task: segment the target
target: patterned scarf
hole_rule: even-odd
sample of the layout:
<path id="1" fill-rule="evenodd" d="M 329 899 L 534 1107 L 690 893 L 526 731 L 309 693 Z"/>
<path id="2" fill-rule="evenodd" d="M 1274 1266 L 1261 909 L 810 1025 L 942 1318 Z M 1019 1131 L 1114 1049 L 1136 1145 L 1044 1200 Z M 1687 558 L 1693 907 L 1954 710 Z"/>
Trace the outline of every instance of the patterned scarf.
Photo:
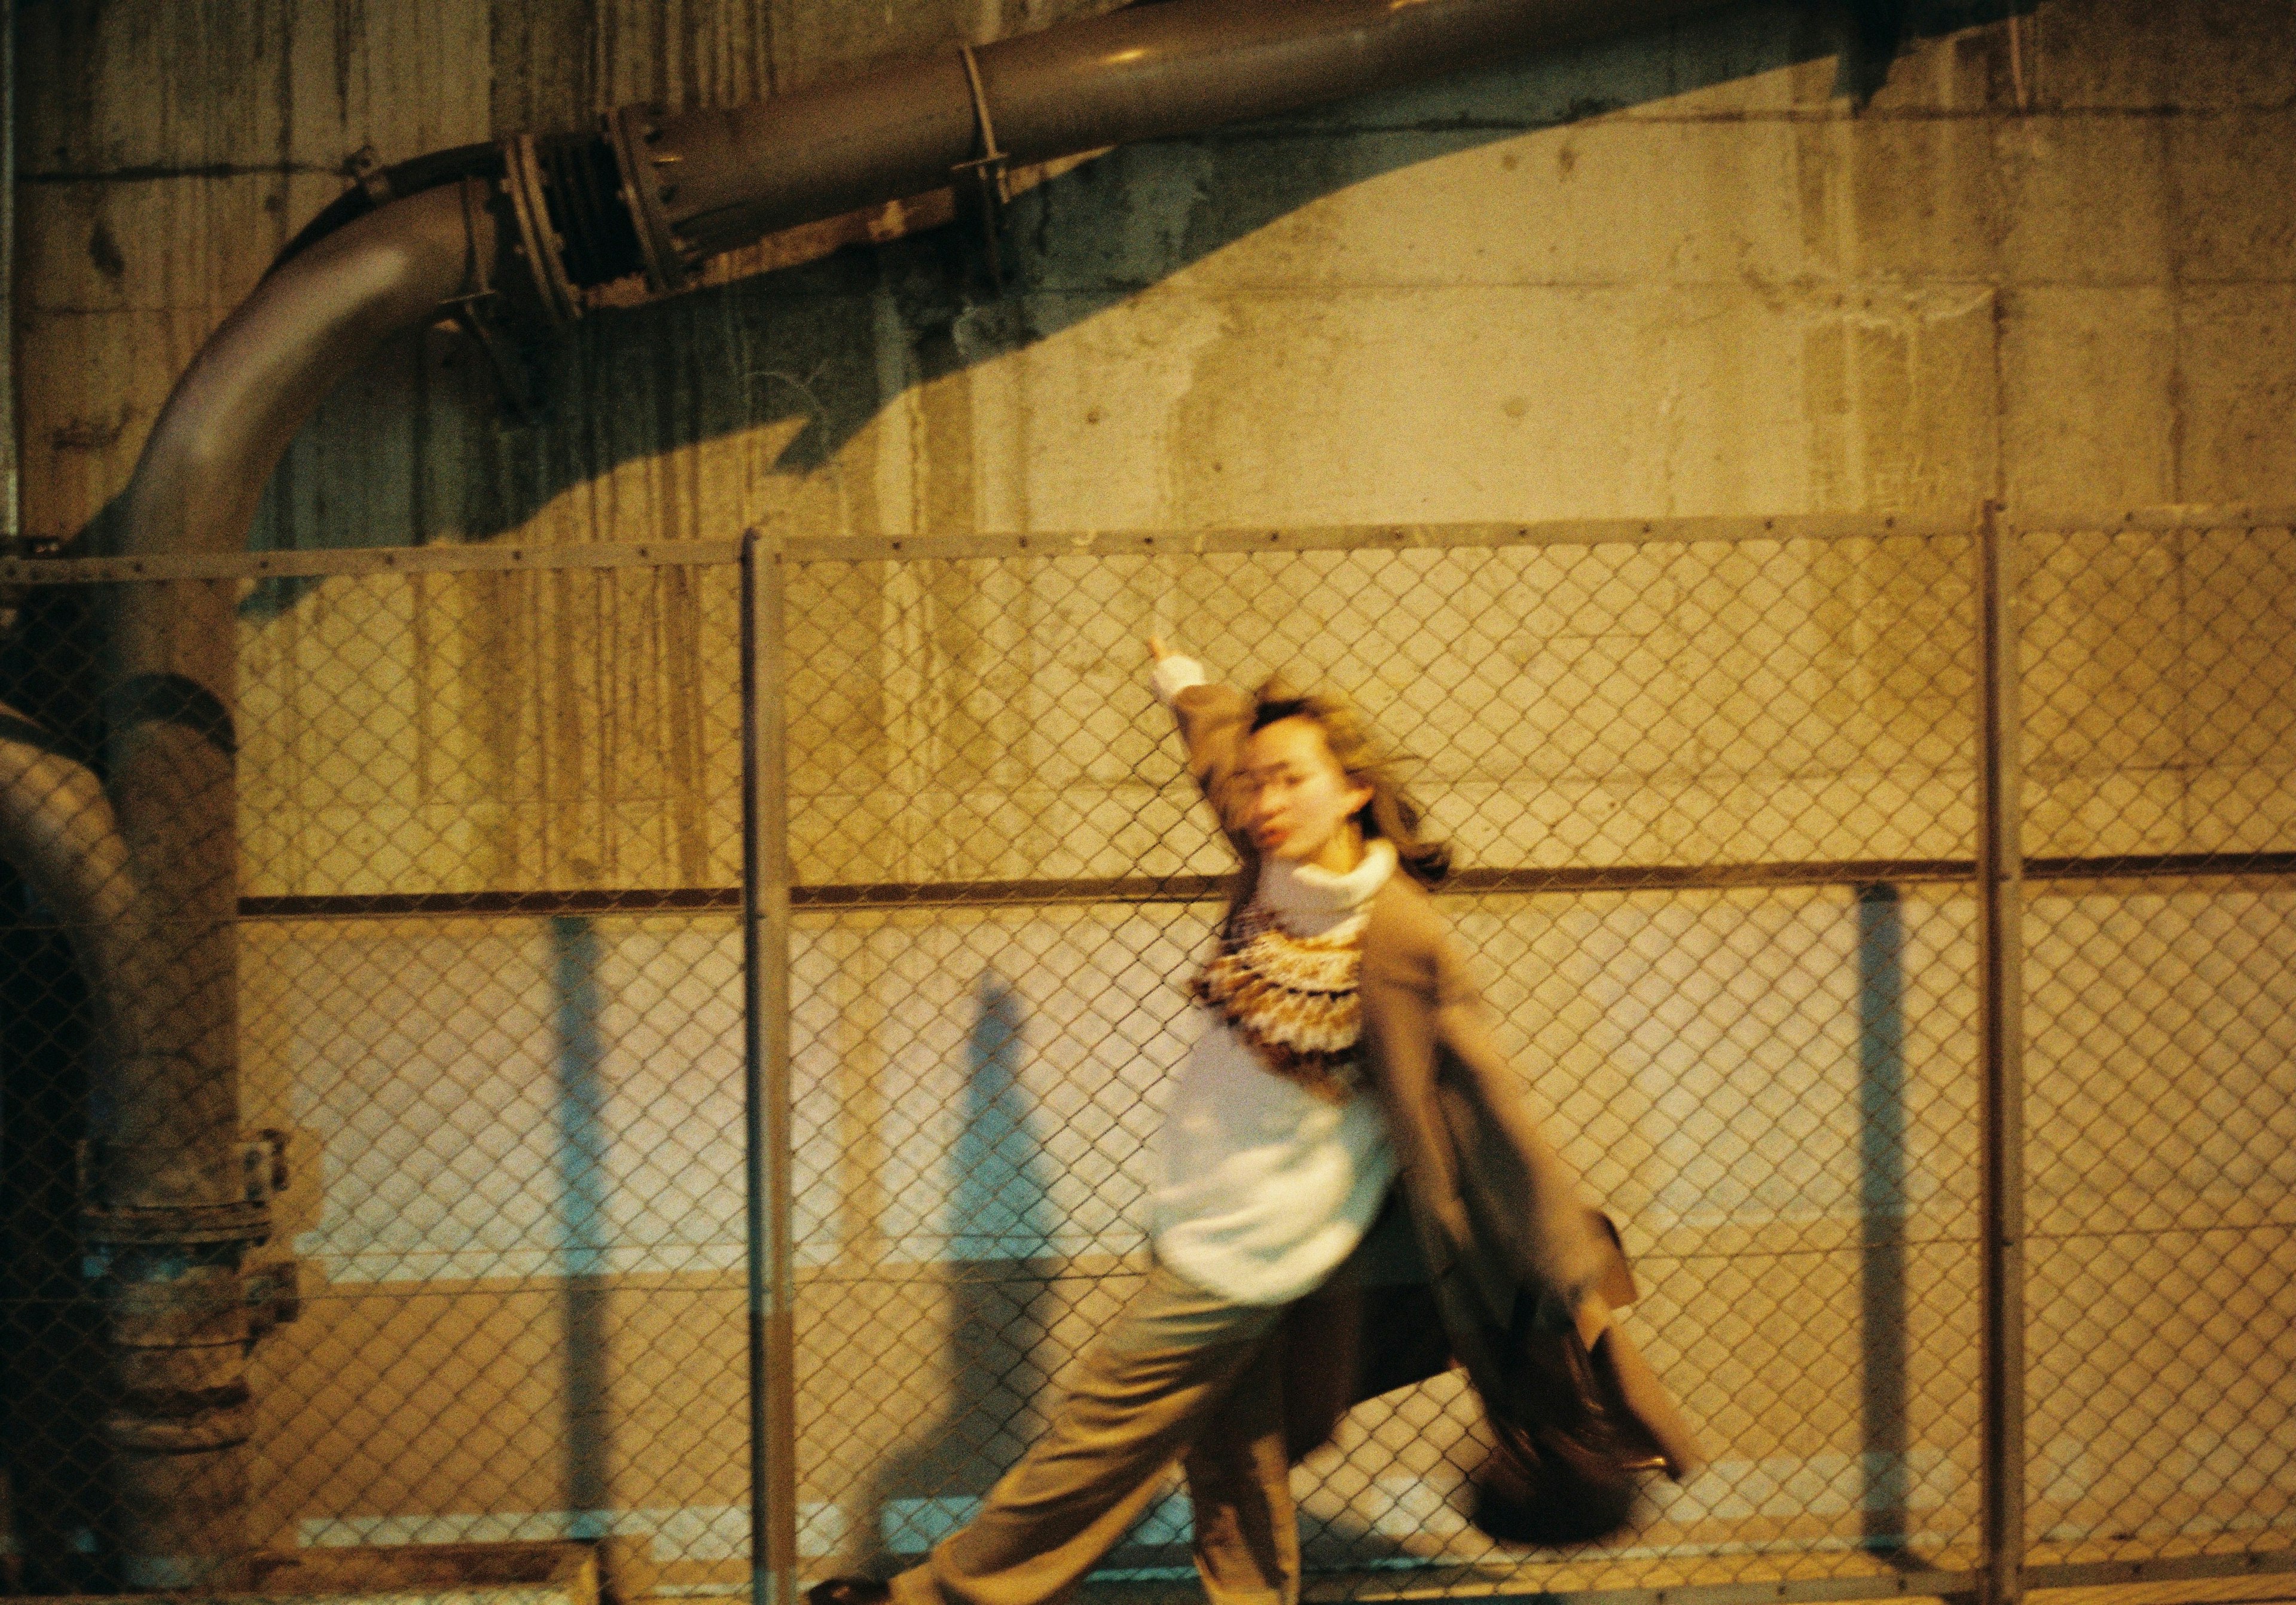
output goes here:
<path id="1" fill-rule="evenodd" d="M 1193 995 L 1214 1011 L 1268 1069 L 1329 1102 L 1344 1103 L 1361 1083 L 1360 1009 L 1357 989 L 1364 919 L 1352 918 L 1321 938 L 1292 936 L 1268 911 L 1248 906 L 1233 914 L 1221 933 L 1219 948 L 1191 987 Z"/>

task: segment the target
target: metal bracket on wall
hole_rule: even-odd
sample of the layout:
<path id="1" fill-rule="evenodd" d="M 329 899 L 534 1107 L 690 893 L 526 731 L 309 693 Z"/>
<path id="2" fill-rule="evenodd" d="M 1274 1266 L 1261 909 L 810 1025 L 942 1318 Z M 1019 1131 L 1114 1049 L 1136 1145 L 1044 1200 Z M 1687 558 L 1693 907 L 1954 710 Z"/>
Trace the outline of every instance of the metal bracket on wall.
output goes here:
<path id="1" fill-rule="evenodd" d="M 968 45 L 958 47 L 970 92 L 980 154 L 977 158 L 956 165 L 951 171 L 952 190 L 958 216 L 976 239 L 988 281 L 996 293 L 1002 294 L 1004 285 L 1000 238 L 1003 213 L 1010 199 L 1007 155 L 999 148 L 976 52 Z"/>
<path id="2" fill-rule="evenodd" d="M 247 1266 L 242 1273 L 242 1294 L 249 1311 L 249 1340 L 258 1339 L 278 1326 L 297 1321 L 302 1312 L 300 1260 L 292 1257 L 264 1261 Z"/>
<path id="3" fill-rule="evenodd" d="M 477 247 L 476 215 L 484 192 L 483 181 L 467 177 L 461 182 L 465 228 L 465 269 L 463 291 L 442 305 L 447 315 L 480 348 L 487 359 L 504 407 L 514 419 L 524 420 L 534 414 L 536 401 L 527 364 L 512 345 L 509 328 L 501 315 L 500 291 L 491 283 L 483 256 Z"/>
<path id="4" fill-rule="evenodd" d="M 379 208 L 398 198 L 388 170 L 381 163 L 380 157 L 372 143 L 363 145 L 345 158 L 342 171 L 365 194 L 373 207 Z"/>

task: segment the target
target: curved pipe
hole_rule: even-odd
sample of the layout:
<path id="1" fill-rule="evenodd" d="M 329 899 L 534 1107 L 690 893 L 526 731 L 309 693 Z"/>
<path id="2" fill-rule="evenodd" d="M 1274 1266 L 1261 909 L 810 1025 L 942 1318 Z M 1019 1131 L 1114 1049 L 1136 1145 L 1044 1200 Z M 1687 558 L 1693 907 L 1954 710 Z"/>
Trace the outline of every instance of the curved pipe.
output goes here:
<path id="1" fill-rule="evenodd" d="M 263 485 L 297 429 L 335 385 L 392 333 L 434 318 L 442 304 L 462 294 L 496 250 L 493 216 L 465 184 L 425 191 L 359 218 L 285 263 L 220 326 L 160 414 L 123 502 L 127 553 L 225 551 L 242 544 Z M 188 1083 L 230 1085 L 234 1063 L 231 955 L 221 950 L 236 912 L 232 710 L 235 700 L 234 587 L 208 581 L 121 586 L 111 608 L 106 703 L 111 793 L 139 863 L 143 923 L 162 947 L 164 962 L 147 967 L 147 983 L 164 987 L 164 1038 L 152 1051 L 180 1066 L 187 1083 L 172 1099 L 184 1148 L 221 1151 L 237 1138 L 235 1099 L 213 1100 Z M 224 1203 L 239 1185 L 226 1156 L 205 1167 L 215 1174 L 122 1172 L 100 1177 L 110 1202 L 127 1208 Z"/>
<path id="2" fill-rule="evenodd" d="M 111 1245 L 102 1290 L 115 1380 L 103 1433 L 113 1449 L 122 1580 L 146 1589 L 228 1586 L 244 1581 L 248 1319 L 239 1273 L 242 1250 L 267 1229 L 265 1206 L 250 1199 L 238 1139 L 234 584 L 175 581 L 119 586 L 111 601 L 105 693 L 109 798 L 89 796 L 93 777 L 0 748 L 0 827 L 13 820 L 31 871 L 83 903 L 93 919 L 81 962 L 111 1020 L 84 1226 L 90 1239 Z M 157 419 L 123 503 L 125 552 L 223 551 L 242 544 L 265 479 L 308 413 L 382 341 L 475 289 L 496 252 L 495 216 L 468 180 L 393 201 L 319 240 L 280 266 L 212 336 Z"/>
<path id="3" fill-rule="evenodd" d="M 266 278 L 320 240 L 393 201 L 467 178 L 498 178 L 502 168 L 500 149 L 490 143 L 449 148 L 367 172 L 310 219 L 283 248 L 266 272 Z"/>
<path id="4" fill-rule="evenodd" d="M 150 432 L 126 495 L 120 545 L 126 553 L 229 550 L 242 544 L 265 482 L 296 430 L 332 389 L 390 335 L 439 317 L 444 304 L 491 281 L 498 249 L 491 197 L 468 180 L 422 191 L 360 217 L 283 261 L 215 332 L 171 394 Z"/>
<path id="5" fill-rule="evenodd" d="M 182 1160 L 135 1162 L 123 1147 L 96 1179 L 111 1208 L 211 1207 L 233 1201 L 241 1188 L 229 1150 L 235 1139 L 235 958 L 229 950 L 237 895 L 232 711 L 235 700 L 234 587 L 206 581 L 122 585 L 111 606 L 106 694 L 110 792 L 137 864 L 138 921 L 160 949 L 142 975 L 160 995 L 143 1005 L 161 1033 L 149 1050 L 155 1061 L 176 1066 L 175 1085 L 149 1089 L 167 1101 Z M 160 412 L 123 501 L 126 553 L 224 551 L 242 544 L 263 485 L 297 429 L 333 387 L 392 333 L 435 317 L 443 303 L 463 293 L 495 252 L 494 217 L 467 184 L 452 184 L 393 202 L 318 242 L 275 271 L 218 329 Z"/>
<path id="6" fill-rule="evenodd" d="M 139 1038 L 123 1012 L 123 1003 L 138 994 L 132 969 L 137 953 L 129 853 L 112 807 L 93 769 L 65 753 L 45 729 L 13 708 L 0 703 L 0 853 L 62 929 L 89 990 L 100 1081 L 109 1081 L 113 1065 L 135 1053 Z"/>

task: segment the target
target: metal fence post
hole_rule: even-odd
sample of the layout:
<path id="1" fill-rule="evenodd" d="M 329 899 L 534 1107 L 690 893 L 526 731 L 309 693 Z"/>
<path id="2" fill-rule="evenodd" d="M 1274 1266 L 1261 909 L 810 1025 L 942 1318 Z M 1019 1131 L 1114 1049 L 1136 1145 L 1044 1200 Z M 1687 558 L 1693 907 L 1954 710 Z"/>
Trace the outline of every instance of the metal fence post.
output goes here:
<path id="1" fill-rule="evenodd" d="M 2018 644 L 2014 611 L 2017 542 L 1996 503 L 1981 509 L 1979 531 L 1980 692 L 1977 848 L 1982 1148 L 1980 1276 L 1983 1332 L 1980 1478 L 1982 1515 L 1981 1605 L 2014 1605 L 2021 1599 L 2024 1544 L 2024 1254 L 2021 798 Z"/>
<path id="2" fill-rule="evenodd" d="M 796 1593 L 795 1429 L 789 1003 L 790 890 L 787 856 L 783 555 L 779 536 L 751 528 L 742 539 L 741 561 L 743 864 L 742 959 L 744 984 L 745 1144 L 750 1452 L 751 1598 L 754 1605 L 793 1605 Z"/>

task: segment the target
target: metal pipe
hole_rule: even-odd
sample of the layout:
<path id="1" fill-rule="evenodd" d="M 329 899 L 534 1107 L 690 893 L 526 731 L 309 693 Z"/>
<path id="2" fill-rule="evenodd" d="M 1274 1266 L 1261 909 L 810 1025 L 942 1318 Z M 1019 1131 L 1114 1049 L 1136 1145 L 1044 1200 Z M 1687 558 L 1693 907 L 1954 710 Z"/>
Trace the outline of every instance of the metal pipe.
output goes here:
<path id="1" fill-rule="evenodd" d="M 650 274 L 659 288 L 675 288 L 694 262 L 767 233 L 947 184 L 953 168 L 993 155 L 1020 165 L 1289 111 L 1542 48 L 1623 32 L 1716 6 L 1718 0 L 1168 0 L 998 42 L 978 49 L 979 100 L 959 53 L 896 64 L 867 76 L 732 109 L 702 109 L 668 117 L 649 108 L 627 108 L 608 119 L 622 178 L 633 193 Z M 983 150 L 986 107 L 1002 151 Z"/>
<path id="2" fill-rule="evenodd" d="M 239 1270 L 245 1248 L 268 1231 L 263 1186 L 250 1187 L 237 1095 L 234 582 L 181 579 L 119 585 L 111 600 L 105 694 L 110 798 L 130 862 L 119 883 L 129 903 L 105 914 L 135 954 L 88 977 L 111 1009 L 135 1022 L 98 1099 L 84 1227 L 110 1257 L 101 1288 L 118 1379 L 104 1430 L 114 1448 L 122 1579 L 135 1588 L 226 1586 L 239 1580 L 244 1556 L 247 1310 Z M 308 413 L 382 340 L 468 292 L 495 249 L 493 217 L 467 184 L 427 192 L 383 208 L 315 243 L 272 274 L 212 337 L 158 418 L 124 500 L 123 553 L 218 551 L 242 544 L 265 479 Z"/>
<path id="3" fill-rule="evenodd" d="M 1978 1598 L 1981 1605 L 2020 1605 L 2025 1547 L 2024 1208 L 2021 720 L 2015 612 L 2016 543 L 1995 503 L 1981 510 L 1978 543 L 1980 673 L 1978 740 L 1979 1049 L 1981 1102 L 1980 1255 L 1981 1323 L 1980 1478 L 1981 1547 Z"/>
<path id="4" fill-rule="evenodd" d="M 14 553 L 20 535 L 20 464 L 16 422 L 16 365 L 13 323 L 16 303 L 14 264 L 15 244 L 15 0 L 0 0 L 0 307 L 10 315 L 0 322 L 0 549 Z"/>
<path id="5" fill-rule="evenodd" d="M 135 938 L 127 848 L 102 784 L 88 766 L 68 755 L 45 729 L 18 711 L 0 703 L 0 857 L 11 864 L 62 929 L 89 987 L 98 1059 L 109 1062 L 133 1050 L 135 1034 L 122 1012 L 138 991 L 131 970 L 142 946 Z"/>
<path id="6" fill-rule="evenodd" d="M 753 528 L 743 539 L 741 557 L 743 864 L 742 947 L 744 980 L 745 1167 L 750 1380 L 751 1605 L 795 1605 L 798 1560 L 792 1195 L 793 1135 L 789 1035 L 790 879 L 786 813 L 784 576 L 781 542 Z"/>
<path id="7" fill-rule="evenodd" d="M 1174 0 L 727 111 L 614 113 L 594 135 L 505 140 L 490 159 L 466 150 L 394 170 L 427 187 L 304 234 L 203 348 L 160 412 L 124 497 L 116 549 L 126 557 L 223 551 L 241 545 L 273 465 L 317 403 L 390 334 L 450 315 L 485 332 L 504 279 L 553 320 L 579 315 L 585 290 L 644 268 L 658 289 L 679 288 L 693 262 L 773 232 L 972 177 L 1001 196 L 1003 167 L 1287 111 L 1483 61 L 1711 9 L 1723 0 Z M 152 1033 L 120 1060 L 87 1216 L 92 1231 L 118 1247 L 107 1292 L 123 1370 L 165 1381 L 123 1388 L 115 1413 L 125 1508 L 139 1512 L 125 1537 L 127 1581 L 140 1586 L 225 1586 L 241 1566 L 245 1381 L 222 1357 L 245 1331 L 238 1261 L 266 1227 L 262 1200 L 247 1196 L 237 1121 L 234 600 L 230 582 L 180 578 L 123 585 L 112 609 L 105 699 L 110 791 L 133 869 L 125 929 L 141 934 L 131 1008 Z"/>
<path id="8" fill-rule="evenodd" d="M 182 1564 L 184 1552 L 237 1533 L 247 1483 L 240 1450 L 250 1423 L 246 1372 L 248 1313 L 236 1273 L 239 1240 L 256 1219 L 242 1196 L 203 1211 L 94 1208 L 85 1223 L 103 1273 L 111 1404 L 101 1428 L 119 1471 L 115 1527 L 127 1556 L 124 1576 L 132 1585 L 166 1587 L 200 1581 L 205 1573 Z M 0 706 L 0 849 L 66 935 L 89 987 L 95 1047 L 93 1103 L 103 1128 L 90 1147 L 98 1168 L 158 1158 L 160 1174 L 171 1174 L 168 1134 L 152 1127 L 168 1080 L 165 1060 L 154 1053 L 167 1025 L 159 1013 L 170 994 L 149 970 L 167 948 L 150 927 L 129 843 L 98 778 L 22 714 Z"/>

